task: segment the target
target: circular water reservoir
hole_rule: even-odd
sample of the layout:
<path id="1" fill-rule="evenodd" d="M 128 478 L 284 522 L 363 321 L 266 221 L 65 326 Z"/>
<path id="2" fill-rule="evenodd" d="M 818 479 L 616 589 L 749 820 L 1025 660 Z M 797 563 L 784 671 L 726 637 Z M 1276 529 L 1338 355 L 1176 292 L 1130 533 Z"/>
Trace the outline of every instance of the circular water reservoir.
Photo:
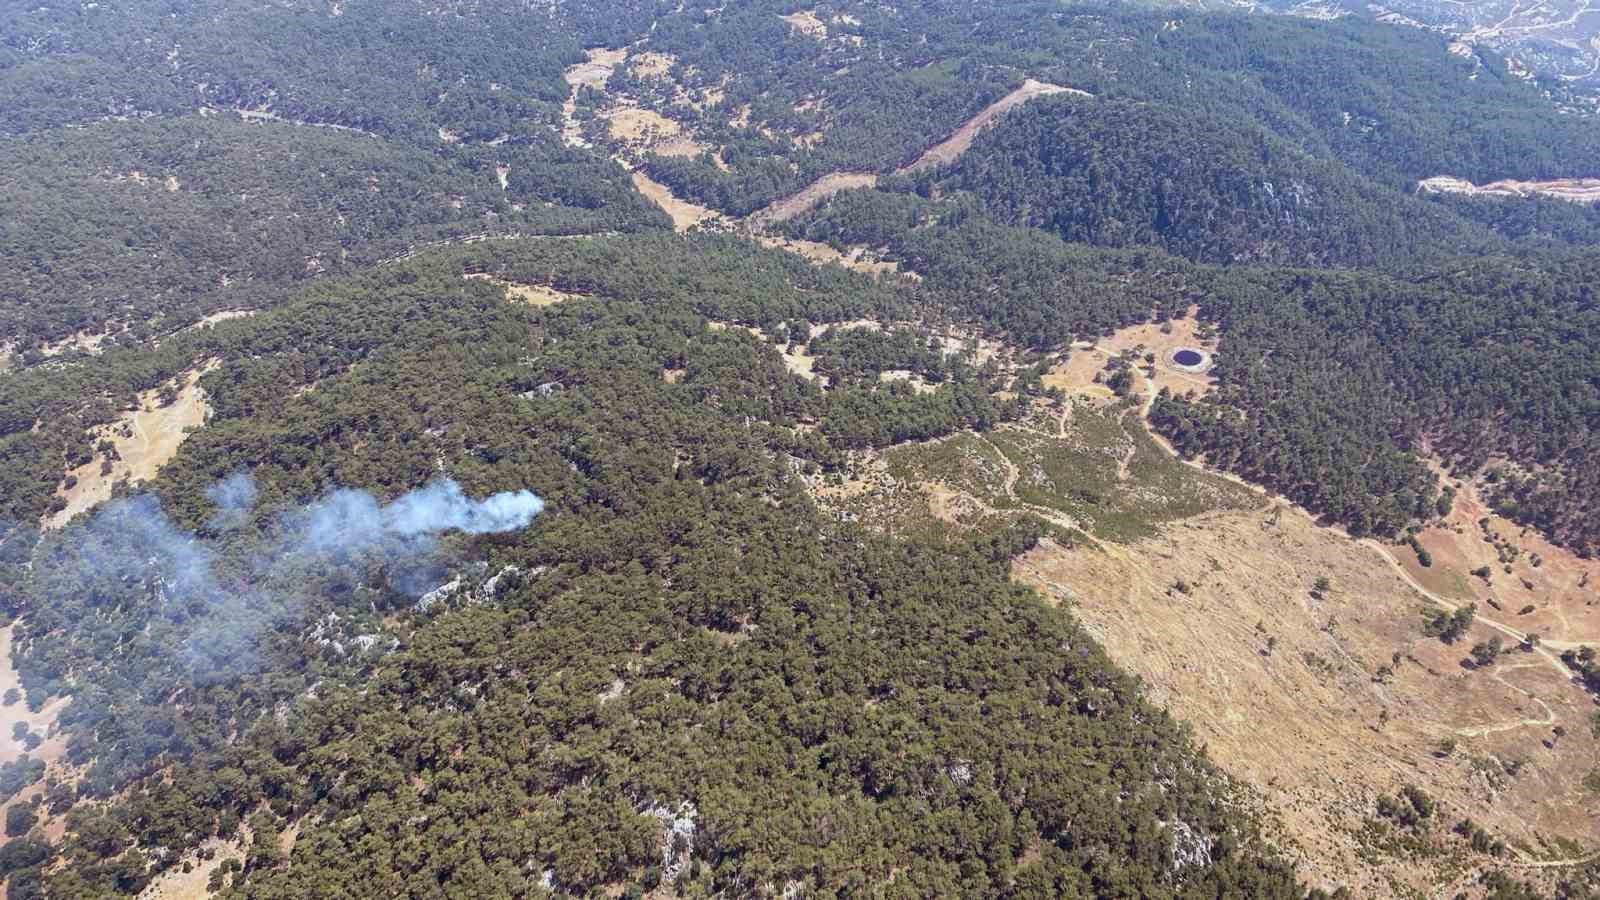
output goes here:
<path id="1" fill-rule="evenodd" d="M 1188 367 L 1200 365 L 1204 361 L 1205 357 L 1200 353 L 1191 349 L 1179 349 L 1173 355 L 1172 359 L 1178 365 Z"/>

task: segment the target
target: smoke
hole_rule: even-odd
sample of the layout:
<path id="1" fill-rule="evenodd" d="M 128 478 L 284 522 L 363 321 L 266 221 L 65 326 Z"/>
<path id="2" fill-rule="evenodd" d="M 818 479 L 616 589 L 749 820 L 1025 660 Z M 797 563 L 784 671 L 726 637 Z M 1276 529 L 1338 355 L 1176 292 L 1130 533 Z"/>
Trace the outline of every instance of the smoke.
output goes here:
<path id="1" fill-rule="evenodd" d="M 257 489 L 252 477 L 243 469 L 214 484 L 205 491 L 206 496 L 217 507 L 208 524 L 211 529 L 218 532 L 232 530 L 241 526 L 247 521 L 257 499 Z"/>
<path id="2" fill-rule="evenodd" d="M 379 546 L 410 545 L 412 554 L 434 535 L 447 531 L 481 534 L 509 532 L 526 528 L 543 509 L 543 501 L 529 490 L 497 493 L 477 502 L 467 497 L 455 481 L 443 479 L 408 493 L 383 507 L 366 491 L 344 489 L 331 492 L 299 514 L 290 516 L 290 532 L 297 534 L 296 550 L 338 556 L 358 554 Z"/>
<path id="3" fill-rule="evenodd" d="M 505 533 L 527 527 L 544 508 L 541 499 L 528 490 L 497 493 L 479 501 L 467 497 L 456 482 L 444 478 L 410 492 L 386 505 L 365 490 L 337 489 L 305 507 L 277 515 L 264 548 L 246 534 L 229 545 L 212 543 L 174 524 L 152 494 L 107 503 L 86 522 L 75 525 L 36 564 L 33 593 L 44 617 L 51 617 L 52 600 L 69 598 L 88 607 L 142 602 L 149 605 L 152 621 L 164 621 L 180 636 L 181 658 L 199 681 L 257 670 L 261 638 L 272 628 L 298 617 L 309 572 L 326 572 L 329 561 L 341 575 L 360 580 L 371 575 L 370 563 L 382 564 L 388 588 L 416 597 L 426 589 L 423 572 L 435 571 L 438 536 L 453 531 L 471 534 Z M 253 517 L 259 491 L 249 473 L 240 471 L 212 485 L 204 492 L 216 507 L 207 524 L 217 533 L 237 532 Z"/>

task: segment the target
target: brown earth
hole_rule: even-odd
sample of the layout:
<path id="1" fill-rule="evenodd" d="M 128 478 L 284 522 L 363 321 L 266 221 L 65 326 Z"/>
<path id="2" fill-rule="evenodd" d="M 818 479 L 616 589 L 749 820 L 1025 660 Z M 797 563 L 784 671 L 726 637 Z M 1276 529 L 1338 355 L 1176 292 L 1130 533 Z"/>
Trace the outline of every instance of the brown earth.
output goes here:
<path id="1" fill-rule="evenodd" d="M 816 15 L 814 11 L 808 10 L 804 10 L 779 17 L 786 22 L 795 30 L 810 37 L 821 39 L 827 38 L 828 28 Z"/>
<path id="2" fill-rule="evenodd" d="M 778 237 L 770 235 L 757 235 L 757 241 L 765 247 L 786 250 L 804 257 L 809 261 L 819 264 L 836 264 L 861 273 L 875 275 L 896 273 L 898 268 L 897 262 L 879 259 L 877 253 L 862 246 L 852 246 L 844 253 L 826 244 L 804 240 Z"/>
<path id="3" fill-rule="evenodd" d="M 685 232 L 703 223 L 721 219 L 721 214 L 706 207 L 691 203 L 676 197 L 670 190 L 641 171 L 634 170 L 631 174 L 632 181 L 637 190 L 668 213 L 674 224 L 674 229 L 679 232 Z"/>
<path id="4" fill-rule="evenodd" d="M 1044 83 L 1029 78 L 1024 84 L 993 103 L 965 123 L 948 138 L 924 152 L 917 160 L 898 170 L 896 174 L 905 174 L 952 162 L 968 149 L 975 138 L 983 129 L 1009 110 L 1037 96 L 1068 92 L 1092 98 L 1087 92 Z M 803 214 L 833 195 L 845 190 L 875 186 L 878 177 L 870 173 L 837 172 L 825 176 L 793 195 L 778 200 L 749 216 L 746 221 L 751 228 L 760 230 Z M 748 109 L 739 113 L 748 122 Z M 826 28 L 818 21 L 816 27 Z"/>
<path id="5" fill-rule="evenodd" d="M 651 110 L 633 107 L 622 107 L 605 112 L 610 137 L 637 152 L 651 152 L 666 156 L 694 157 L 709 151 L 707 147 L 683 132 L 682 126 L 677 122 Z"/>
<path id="6" fill-rule="evenodd" d="M 546 307 L 581 296 L 560 291 L 548 286 L 513 282 L 499 279 L 485 273 L 470 273 L 462 276 L 466 279 L 484 281 L 504 289 L 509 298 L 537 307 Z"/>
<path id="7" fill-rule="evenodd" d="M 590 48 L 584 51 L 588 57 L 587 62 L 576 64 L 565 71 L 564 80 L 574 87 L 584 86 L 600 89 L 604 88 L 616 66 L 620 65 L 627 59 L 628 51 L 624 49 Z"/>
<path id="8" fill-rule="evenodd" d="M 1476 523 L 1485 513 L 1475 492 L 1463 489 L 1447 528 L 1424 533 L 1436 561 L 1423 571 L 1408 549 L 1357 541 L 1256 490 L 1258 509 L 1214 510 L 1154 527 L 1154 535 L 1125 542 L 1084 538 L 1073 549 L 1048 539 L 1016 561 L 1012 573 L 1053 602 L 1066 602 L 1120 665 L 1142 677 L 1151 699 L 1188 723 L 1217 765 L 1242 784 L 1275 840 L 1314 885 L 1348 886 L 1356 897 L 1482 895 L 1476 877 L 1491 866 L 1521 877 L 1552 877 L 1600 843 L 1600 795 L 1583 785 L 1600 760 L 1600 744 L 1589 729 L 1595 701 L 1570 680 L 1555 651 L 1599 633 L 1583 575 L 1594 567 L 1490 516 L 1491 532 L 1522 550 L 1509 577 Z M 837 516 L 875 522 L 896 533 L 932 526 L 968 530 L 1020 510 L 1045 515 L 1017 494 L 1018 467 L 997 450 L 997 442 L 1062 437 L 1079 400 L 1065 404 L 1059 423 L 1040 416 L 965 440 L 972 456 L 946 477 L 896 476 L 894 451 L 866 454 L 842 475 L 811 479 L 819 506 Z M 1217 351 L 1218 338 L 1200 329 L 1192 314 L 1164 332 L 1158 324 L 1139 325 L 1072 352 L 1044 381 L 1094 405 L 1111 399 L 1093 380 L 1108 359 L 1127 349 L 1137 352 L 1135 387 L 1148 401 L 1158 389 L 1210 391 L 1212 378 L 1171 368 L 1166 354 L 1181 345 Z M 1413 784 L 1437 801 L 1440 811 L 1426 836 L 1407 837 L 1376 819 L 1376 800 Z M 1423 633 L 1424 612 L 1478 597 L 1480 617 L 1463 640 L 1448 645 Z M 1477 853 L 1448 829 L 1468 817 L 1511 846 L 1504 859 Z M 1473 667 L 1467 649 L 1498 634 L 1509 648 L 1492 666 Z M 1537 603 L 1524 623 L 1502 597 L 1503 613 L 1484 603 L 1489 589 Z M 1493 589 L 1457 575 L 1485 562 L 1494 563 Z M 1534 623 L 1548 631 L 1544 648 L 1525 649 L 1517 644 Z M 1444 596 L 1442 591 L 1466 580 L 1465 594 Z"/>
<path id="9" fill-rule="evenodd" d="M 580 88 L 587 87 L 603 91 L 614 69 L 626 60 L 628 53 L 626 49 L 591 48 L 586 50 L 587 61 L 568 68 L 562 76 L 571 87 L 571 92 L 563 104 L 563 138 L 570 146 L 587 146 L 580 124 L 576 120 L 576 99 Z"/>
<path id="10" fill-rule="evenodd" d="M 1539 634 L 1544 647 L 1557 651 L 1588 645 L 1600 647 L 1600 560 L 1583 560 L 1564 548 L 1554 546 L 1536 532 L 1492 513 L 1476 484 L 1455 482 L 1460 485 L 1450 513 L 1441 522 L 1418 533 L 1418 542 L 1431 558 L 1432 566 L 1422 566 L 1419 556 L 1407 545 L 1386 546 L 1385 550 L 1419 585 L 1453 603 L 1476 603 L 1480 615 L 1503 623 L 1518 632 Z M 1471 574 L 1487 566 L 1488 578 Z"/>
<path id="11" fill-rule="evenodd" d="M 676 59 L 673 55 L 649 51 L 645 51 L 633 55 L 629 64 L 629 70 L 631 74 L 640 79 L 654 79 L 665 78 L 676 64 Z"/>
<path id="12" fill-rule="evenodd" d="M 1324 886 L 1347 884 L 1357 896 L 1389 896 L 1408 890 L 1447 896 L 1485 862 L 1446 837 L 1430 856 L 1393 852 L 1365 831 L 1378 795 L 1413 783 L 1440 802 L 1446 825 L 1468 816 L 1533 857 L 1540 835 L 1558 835 L 1590 844 L 1600 839 L 1600 799 L 1579 786 L 1600 752 L 1587 726 L 1593 701 L 1532 654 L 1515 651 L 1487 670 L 1463 668 L 1464 646 L 1495 633 L 1482 625 L 1453 647 L 1423 636 L 1421 611 L 1429 602 L 1372 551 L 1294 511 L 1213 513 L 1166 526 L 1158 537 L 1134 543 L 1068 550 L 1048 542 L 1016 561 L 1014 575 L 1055 601 L 1066 599 L 1117 662 L 1142 676 L 1153 700 L 1190 724 L 1219 766 L 1256 789 L 1303 872 Z M 1328 577 L 1333 587 L 1318 600 L 1310 590 L 1317 577 Z M 1554 724 L 1566 724 L 1567 735 L 1548 748 Z M 1459 744 L 1448 757 L 1438 751 L 1445 738 Z M 1504 766 L 1522 761 L 1515 778 Z M 1383 665 L 1395 671 L 1378 681 Z"/>
<path id="13" fill-rule="evenodd" d="M 827 175 L 793 195 L 778 200 L 749 216 L 747 222 L 754 230 L 762 230 L 774 224 L 791 219 L 809 210 L 833 195 L 845 190 L 875 186 L 878 177 L 870 173 L 854 173 L 842 172 Z"/>
<path id="14" fill-rule="evenodd" d="M 59 355 L 70 350 L 77 350 L 93 355 L 99 355 L 103 352 L 102 345 L 105 339 L 110 335 L 106 332 L 94 333 L 83 331 L 61 340 L 43 345 L 39 348 L 41 353 L 47 357 Z"/>
<path id="15" fill-rule="evenodd" d="M 240 824 L 242 837 L 226 841 L 212 836 L 198 847 L 185 852 L 182 859 L 191 864 L 191 872 L 182 872 L 182 862 L 167 870 L 150 882 L 138 896 L 138 900 L 204 900 L 211 895 L 206 888 L 212 873 L 229 859 L 244 860 L 250 832 L 248 825 Z M 201 850 L 211 850 L 215 855 L 209 860 L 200 859 Z"/>
<path id="16" fill-rule="evenodd" d="M 805 344 L 773 345 L 771 337 L 759 327 L 726 322 L 710 321 L 707 326 L 713 330 L 718 331 L 734 328 L 745 330 L 762 342 L 772 345 L 779 354 L 790 373 L 819 383 L 825 389 L 828 385 L 828 378 L 814 371 L 815 357 L 810 354 Z"/>
<path id="17" fill-rule="evenodd" d="M 1094 96 L 1084 91 L 1040 82 L 1030 78 L 1020 86 L 987 107 L 959 128 L 948 138 L 924 152 L 917 160 L 900 170 L 902 175 L 951 163 L 967 151 L 978 134 L 1010 109 L 1036 97 L 1062 93 L 1069 93 L 1090 98 Z"/>
<path id="18" fill-rule="evenodd" d="M 63 483 L 56 492 L 68 501 L 66 507 L 43 521 L 46 528 L 60 528 L 76 515 L 110 498 L 114 485 L 123 480 L 135 483 L 150 480 L 176 452 L 191 430 L 203 425 L 209 410 L 198 381 L 202 374 L 218 365 L 214 361 L 203 368 L 194 370 L 181 378 L 176 401 L 166 407 L 159 404 L 160 389 L 143 392 L 137 399 L 137 407 L 111 423 L 94 429 L 95 440 L 109 439 L 116 448 L 118 457 L 105 472 L 99 457 L 65 474 L 76 477 L 76 484 L 69 488 Z"/>
<path id="19" fill-rule="evenodd" d="M 39 712 L 31 712 L 25 702 L 21 701 L 13 705 L 0 707 L 0 764 L 13 762 L 25 753 L 49 763 L 58 759 L 65 748 L 64 740 L 52 736 L 30 752 L 23 744 L 12 737 L 12 724 L 19 722 L 27 724 L 32 731 L 42 736 L 49 736 L 59 714 L 69 701 L 67 697 L 58 697 L 43 706 Z M 22 693 L 20 678 L 13 664 L 13 624 L 0 629 L 0 695 L 13 688 Z"/>
<path id="20" fill-rule="evenodd" d="M 1476 523 L 1488 513 L 1468 484 L 1445 526 L 1422 533 L 1435 565 L 1423 569 L 1409 548 L 1354 541 L 1337 529 L 1319 528 L 1305 512 L 1265 501 L 1259 512 L 1216 512 L 1170 524 L 1149 540 L 1070 550 L 1048 542 L 1016 561 L 1015 575 L 1054 600 L 1067 599 L 1116 660 L 1145 679 L 1153 699 L 1193 726 L 1215 761 L 1254 789 L 1303 872 L 1325 887 L 1347 884 L 1357 896 L 1451 896 L 1490 863 L 1515 869 L 1551 853 L 1540 838 L 1561 837 L 1592 846 L 1600 837 L 1600 797 L 1580 786 L 1600 755 L 1588 725 L 1595 702 L 1574 685 L 1551 651 L 1600 634 L 1593 593 L 1578 586 L 1600 564 L 1585 562 L 1492 515 L 1490 531 L 1522 550 L 1510 576 L 1503 573 L 1497 550 Z M 1044 382 L 1079 395 L 1109 395 L 1093 378 L 1109 358 L 1127 349 L 1139 352 L 1137 388 L 1149 399 L 1160 387 L 1204 393 L 1212 387 L 1210 375 L 1186 373 L 1165 363 L 1169 352 L 1182 345 L 1216 351 L 1217 339 L 1201 339 L 1192 311 L 1165 335 L 1157 324 L 1125 329 L 1091 347 L 1079 346 Z M 1515 847 L 1516 864 L 1490 860 L 1439 832 L 1414 853 L 1369 827 L 1377 796 L 1413 783 L 1440 802 L 1446 827 L 1468 816 Z M 1465 640 L 1449 646 L 1422 634 L 1423 610 L 1477 599 L 1481 616 Z M 1488 669 L 1463 666 L 1467 646 L 1499 634 L 1514 649 L 1525 631 L 1543 628 L 1549 643 L 1537 651 L 1513 649 Z M 1466 572 L 1491 563 L 1493 588 Z M 1319 576 L 1333 584 L 1319 600 L 1310 589 Z M 1491 591 L 1500 593 L 1503 613 L 1486 605 Z M 1530 601 L 1538 610 L 1519 620 L 1514 612 Z M 1156 355 L 1153 375 L 1143 361 L 1145 351 Z M 1458 744 L 1450 755 L 1439 751 L 1446 738 Z"/>
<path id="21" fill-rule="evenodd" d="M 1172 351 L 1186 347 L 1217 352 L 1218 336 L 1201 337 L 1196 307 L 1191 307 L 1184 318 L 1172 320 L 1170 325 L 1151 323 L 1126 328 L 1092 344 L 1076 343 L 1070 347 L 1067 360 L 1055 366 L 1042 377 L 1045 387 L 1093 397 L 1110 397 L 1110 390 L 1095 382 L 1095 376 L 1103 371 L 1110 360 L 1126 351 L 1134 351 L 1138 357 L 1135 369 L 1139 374 L 1140 389 L 1149 397 L 1155 396 L 1149 386 L 1154 384 L 1154 392 L 1166 388 L 1177 394 L 1191 392 L 1201 397 L 1213 389 L 1216 380 L 1208 374 L 1188 372 L 1173 366 L 1168 360 Z M 1146 364 L 1144 358 L 1147 353 L 1155 356 L 1154 364 Z"/>

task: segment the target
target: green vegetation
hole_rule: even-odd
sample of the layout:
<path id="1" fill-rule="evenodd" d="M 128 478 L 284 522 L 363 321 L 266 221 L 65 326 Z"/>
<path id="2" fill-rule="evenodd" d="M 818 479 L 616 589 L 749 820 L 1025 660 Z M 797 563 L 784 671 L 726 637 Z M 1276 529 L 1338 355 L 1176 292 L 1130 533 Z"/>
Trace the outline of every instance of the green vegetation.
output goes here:
<path id="1" fill-rule="evenodd" d="M 228 899 L 315 896 L 776 895 L 1304 897 L 1184 727 L 1148 704 L 1070 614 L 1009 581 L 1010 560 L 1042 537 L 1131 541 L 1176 518 L 1259 503 L 1252 491 L 1175 461 L 1142 426 L 1131 355 L 1105 371 L 1118 402 L 1050 409 L 1040 377 L 1072 340 L 1192 316 L 1221 339 L 1212 394 L 1155 397 L 1150 420 L 1173 445 L 1365 533 L 1399 536 L 1451 506 L 1417 452 L 1426 445 L 1459 478 L 1487 472 L 1496 507 L 1583 553 L 1600 547 L 1595 257 L 1592 209 L 1409 196 L 1417 177 L 1561 177 L 1593 166 L 1594 122 L 1559 113 L 1535 85 L 1451 58 L 1439 36 L 1367 24 L 1001 2 L 829 3 L 814 35 L 780 18 L 801 8 L 774 0 L 703 7 L 583 0 L 556 4 L 179 0 L 160 4 L 14 5 L 0 13 L 0 546 L 0 616 L 15 624 L 16 704 L 51 709 L 71 774 L 9 809 L 0 867 L 10 897 L 131 897 L 212 837 L 240 843 L 210 885 Z M 444 474 L 474 496 L 530 488 L 547 506 L 527 530 L 450 534 L 400 557 L 283 549 L 296 512 L 338 487 L 392 500 Z M 613 153 L 690 198 L 742 215 L 833 171 L 878 172 L 880 189 L 845 193 L 786 226 L 793 236 L 880 248 L 918 279 L 870 278 L 717 233 L 674 234 Z M 65 471 L 111 458 L 95 429 L 200 368 L 210 416 L 152 482 L 43 534 Z M 814 499 L 870 458 L 900 487 L 933 481 L 973 502 L 946 528 L 921 492 L 889 527 Z M 674 119 L 718 153 L 672 159 L 608 145 L 601 111 L 619 96 Z M 891 174 L 1029 77 L 1095 94 L 1035 100 L 999 121 L 953 166 Z M 601 46 L 670 55 L 664 78 L 617 68 L 606 94 L 578 92 L 579 143 L 563 138 L 564 71 Z M 1385 833 L 1419 847 L 1434 803 L 1414 788 L 1379 803 Z M 943 351 L 931 330 L 1010 341 L 1005 361 Z M 0 768 L 0 799 L 42 782 L 46 762 L 27 753 Z M 246 512 L 225 517 L 212 486 L 244 471 L 260 492 Z M 516 302 L 497 282 L 547 287 L 575 297 L 545 308 Z M 1454 642 L 1471 626 L 1472 610 L 1428 616 L 1428 632 Z M 807 343 L 818 379 L 794 374 L 782 355 Z M 33 752 L 58 746 L 24 725 L 12 736 Z M 1593 651 L 1563 654 L 1593 688 Z M 259 313 L 190 329 L 215 312 Z"/>
<path id="2" fill-rule="evenodd" d="M 1427 609 L 1424 613 L 1425 622 L 1423 631 L 1427 636 L 1439 638 L 1443 642 L 1449 644 L 1460 640 L 1471 626 L 1475 618 L 1476 608 L 1475 604 L 1469 604 L 1452 612 L 1434 608 Z"/>
<path id="3" fill-rule="evenodd" d="M 1398 798 L 1387 795 L 1380 796 L 1377 801 L 1377 811 L 1380 817 L 1390 820 L 1400 827 L 1413 831 L 1424 830 L 1429 826 L 1436 808 L 1434 801 L 1423 791 L 1412 785 L 1407 785 L 1402 790 Z"/>
<path id="4" fill-rule="evenodd" d="M 619 168 L 562 148 L 553 136 L 503 145 L 421 149 L 359 133 L 219 116 L 108 123 L 3 141 L 0 152 L 9 162 L 0 177 L 0 216 L 12 224 L 0 270 L 0 340 L 17 343 L 25 364 L 44 360 L 33 346 L 83 332 L 145 342 L 221 309 L 254 308 L 273 302 L 273 286 L 301 281 L 323 272 L 353 271 L 421 243 L 480 233 L 567 233 L 664 227 L 665 217 L 630 190 Z M 505 189 L 497 182 L 497 166 L 507 171 Z"/>
<path id="5" fill-rule="evenodd" d="M 1464 252 L 1492 241 L 1440 207 L 1396 193 L 1333 162 L 1317 161 L 1261 130 L 1189 108 L 1165 108 L 1140 101 L 1067 97 L 1039 99 L 984 133 L 939 185 L 941 189 L 973 192 L 992 216 L 1005 223 L 1048 229 L 1073 242 L 1108 247 L 1154 245 L 1181 256 L 1206 262 L 1257 262 L 1302 265 L 1395 264 L 1447 245 Z"/>
<path id="6" fill-rule="evenodd" d="M 68 586 L 81 570 L 40 565 L 16 582 L 21 673 L 30 702 L 67 692 L 68 758 L 89 767 L 79 792 L 121 800 L 73 812 L 63 871 L 47 875 L 52 897 L 138 890 L 153 849 L 235 834 L 242 817 L 269 804 L 255 834 L 301 822 L 294 867 L 252 851 L 235 880 L 249 896 L 281 896 L 291 885 L 372 883 L 402 895 L 449 875 L 474 892 L 537 893 L 543 871 L 565 892 L 665 875 L 656 809 L 693 821 L 693 860 L 674 873 L 686 890 L 715 892 L 769 877 L 821 886 L 905 879 L 939 895 L 1025 878 L 1088 893 L 1114 883 L 1156 897 L 1174 892 L 1157 821 L 1177 817 L 1238 847 L 1184 876 L 1182 884 L 1247 884 L 1252 895 L 1292 896 L 1292 879 L 1253 850 L 1249 823 L 1210 794 L 1211 775 L 1173 722 L 1143 704 L 1070 618 L 1005 580 L 1012 543 L 947 547 L 936 554 L 819 519 L 783 458 L 829 459 L 826 446 L 793 437 L 812 400 L 771 347 L 735 330 L 710 331 L 696 304 L 728 317 L 736 305 L 772 302 L 785 320 L 863 313 L 871 282 L 812 269 L 745 245 L 638 238 L 581 250 L 533 241 L 480 245 L 316 285 L 271 311 L 162 346 L 225 360 L 205 381 L 217 412 L 161 473 L 156 496 L 179 527 L 201 529 L 225 573 L 261 549 L 279 512 L 337 483 L 394 495 L 442 466 L 476 494 L 531 484 L 551 506 L 527 533 L 446 540 L 429 585 L 513 566 L 530 574 L 491 603 L 419 610 L 398 575 L 288 560 L 255 593 L 268 629 L 234 647 L 227 666 L 182 651 L 221 622 L 163 607 L 154 573 L 102 572 Z M 644 302 L 624 297 L 629 273 L 581 269 L 579 261 L 646 239 L 712 284 L 725 263 L 747 272 L 720 297 L 691 285 Z M 599 297 L 538 310 L 513 305 L 462 271 L 552 271 L 566 284 L 583 278 Z M 261 484 L 261 507 L 241 529 L 214 533 L 206 485 L 243 467 Z M 345 641 L 371 634 L 389 652 L 339 652 L 319 641 L 331 622 Z M 70 556 L 82 523 L 47 538 L 36 559 Z M 765 291 L 789 278 L 838 280 L 838 291 Z M 124 349 L 82 366 L 109 373 L 151 353 Z M 932 826 L 957 810 L 988 810 L 956 834 Z M 974 716 L 977 696 L 1028 715 Z M 770 789 L 797 800 L 809 815 L 759 799 Z M 1032 841 L 1046 852 L 1024 872 L 1015 861 Z M 523 400 L 531 386 L 560 380 L 565 391 Z M 959 636 L 979 631 L 1004 638 L 968 646 Z M 36 382 L 67 379 L 72 369 L 28 374 Z M 992 829 L 995 839 L 969 844 L 970 828 Z M 451 855 L 418 855 L 422 845 L 457 847 Z M 216 722 L 253 722 L 231 738 Z M 821 827 L 833 849 L 808 850 Z M 676 384 L 660 377 L 669 366 L 688 370 Z M 619 699 L 596 700 L 620 679 Z M 796 683 L 776 690 L 774 671 Z"/>

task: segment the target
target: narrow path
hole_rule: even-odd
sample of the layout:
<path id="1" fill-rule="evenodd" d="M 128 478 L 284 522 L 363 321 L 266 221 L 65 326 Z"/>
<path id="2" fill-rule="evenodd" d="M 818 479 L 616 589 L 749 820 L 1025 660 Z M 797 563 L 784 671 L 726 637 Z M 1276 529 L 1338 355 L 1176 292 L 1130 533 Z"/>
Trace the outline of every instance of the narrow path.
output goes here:
<path id="1" fill-rule="evenodd" d="M 1371 549 L 1380 556 L 1399 577 L 1412 589 L 1435 604 L 1453 613 L 1461 608 L 1461 604 L 1448 600 L 1424 587 L 1390 554 L 1375 540 L 1367 538 L 1354 541 Z M 1475 613 L 1474 624 L 1481 624 L 1511 637 L 1519 644 L 1525 643 L 1527 637 L 1526 633 L 1505 624 Z M 1554 655 L 1547 650 L 1542 643 L 1532 650 L 1566 681 L 1571 682 L 1574 673 Z M 1343 533 L 1343 529 L 1335 529 Z"/>
<path id="2" fill-rule="evenodd" d="M 1503 723 L 1458 728 L 1454 734 L 1463 737 L 1474 738 L 1502 732 L 1515 730 L 1525 727 L 1546 727 L 1553 726 L 1557 720 L 1554 712 L 1545 701 L 1525 689 L 1516 686 L 1505 680 L 1504 676 L 1507 672 L 1538 667 L 1537 662 L 1528 664 L 1509 666 L 1495 666 L 1491 678 L 1506 687 L 1528 698 L 1543 708 L 1545 715 L 1544 719 L 1533 719 L 1525 718 Z"/>
<path id="3" fill-rule="evenodd" d="M 1039 506 L 1023 500 L 1015 493 L 1015 486 L 1020 478 L 1020 469 L 986 434 L 976 433 L 979 438 L 999 457 L 1006 472 L 1002 488 L 1003 495 L 1023 510 L 1065 529 L 1080 532 L 1088 536 L 1087 532 L 1077 520 L 1051 508 Z"/>
<path id="4" fill-rule="evenodd" d="M 1450 612 L 1458 611 L 1461 605 L 1429 590 L 1420 583 L 1376 540 L 1369 538 L 1355 539 L 1339 526 L 1319 526 L 1326 527 L 1359 545 L 1371 549 L 1414 591 L 1436 605 Z M 1213 469 L 1200 462 L 1183 458 L 1167 440 L 1149 427 L 1148 414 L 1154 402 L 1154 394 L 1149 383 L 1145 382 L 1144 424 L 1154 440 L 1183 464 L 1202 472 L 1221 477 L 1270 499 L 1275 499 L 1266 490 L 1231 473 Z M 1528 634 L 1506 624 L 1476 613 L 1473 621 L 1513 638 L 1519 645 L 1526 642 Z M 1544 641 L 1533 651 L 1567 682 L 1572 680 L 1573 672 L 1547 649 Z M 1295 513 L 1316 521 L 1316 516 L 1296 505 L 1285 502 L 1285 506 Z M 1566 649 L 1569 642 L 1550 642 L 1550 646 Z"/>

